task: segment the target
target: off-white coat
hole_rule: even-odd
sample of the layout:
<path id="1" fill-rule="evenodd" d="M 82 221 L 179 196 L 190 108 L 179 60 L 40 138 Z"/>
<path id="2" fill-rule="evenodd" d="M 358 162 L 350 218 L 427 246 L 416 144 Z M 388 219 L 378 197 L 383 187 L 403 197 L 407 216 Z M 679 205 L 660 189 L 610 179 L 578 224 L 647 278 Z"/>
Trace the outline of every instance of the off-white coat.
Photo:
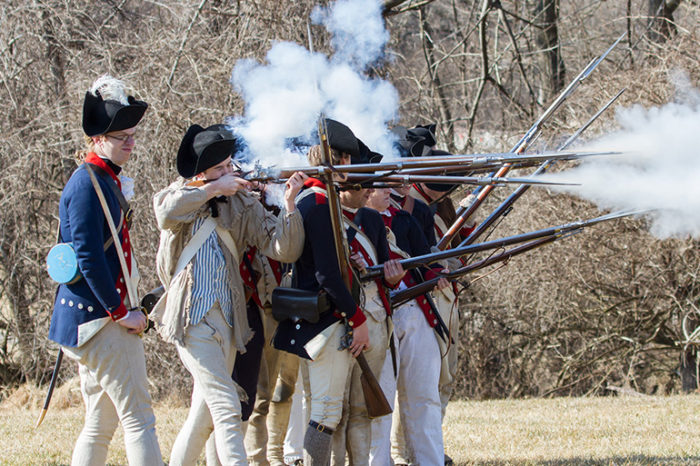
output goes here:
<path id="1" fill-rule="evenodd" d="M 193 260 L 174 278 L 176 265 L 184 247 L 192 236 L 192 224 L 199 217 L 209 216 L 206 192 L 202 188 L 186 186 L 187 180 L 181 178 L 155 195 L 153 200 L 156 217 L 161 234 L 157 258 L 157 273 L 166 290 L 164 297 L 156 306 L 150 316 L 156 325 L 158 332 L 165 341 L 182 344 L 186 329 L 190 322 L 189 317 L 193 277 Z M 219 215 L 216 219 L 218 225 L 229 231 L 241 255 L 248 245 L 256 246 L 260 254 L 285 263 L 295 262 L 302 253 L 304 238 L 303 220 L 298 210 L 288 214 L 284 209 L 277 217 L 267 211 L 255 196 L 243 191 L 227 197 L 227 202 L 218 203 Z M 239 268 L 231 253 L 220 241 L 228 272 L 234 318 L 233 332 L 235 345 L 238 351 L 245 352 L 245 345 L 252 335 L 246 316 L 244 290 Z"/>

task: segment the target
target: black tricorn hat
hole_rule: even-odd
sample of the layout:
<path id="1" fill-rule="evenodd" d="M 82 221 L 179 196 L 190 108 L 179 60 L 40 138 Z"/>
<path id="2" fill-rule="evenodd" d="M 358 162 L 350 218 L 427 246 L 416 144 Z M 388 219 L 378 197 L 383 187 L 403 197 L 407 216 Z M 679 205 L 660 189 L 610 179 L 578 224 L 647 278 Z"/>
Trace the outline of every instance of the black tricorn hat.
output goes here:
<path id="1" fill-rule="evenodd" d="M 218 124 L 204 128 L 199 125 L 195 124 L 189 127 L 182 140 L 177 155 L 177 171 L 183 178 L 190 178 L 222 162 L 235 153 L 237 146 L 237 140 L 230 129 L 226 125 Z"/>
<path id="2" fill-rule="evenodd" d="M 359 156 L 355 158 L 351 158 L 351 164 L 366 164 L 379 163 L 383 159 L 383 155 L 379 153 L 370 150 L 368 146 L 358 138 L 357 140 L 359 147 Z"/>
<path id="3" fill-rule="evenodd" d="M 326 118 L 325 121 L 328 137 L 328 141 L 331 148 L 350 155 L 352 160 L 357 160 L 357 158 L 361 157 L 358 140 L 352 131 L 349 127 L 335 120 Z"/>
<path id="4" fill-rule="evenodd" d="M 98 90 L 94 96 L 89 90 L 85 95 L 83 109 L 82 126 L 86 135 L 91 137 L 114 131 L 118 131 L 136 126 L 142 118 L 148 106 L 146 102 L 137 100 L 132 96 L 127 96 L 128 104 L 126 105 L 119 101 L 110 99 L 104 100 Z"/>
<path id="5" fill-rule="evenodd" d="M 402 157 L 418 157 L 428 155 L 431 149 L 436 143 L 435 132 L 436 124 L 419 125 L 411 129 L 401 126 L 394 127 L 392 131 L 397 137 L 396 143 Z"/>

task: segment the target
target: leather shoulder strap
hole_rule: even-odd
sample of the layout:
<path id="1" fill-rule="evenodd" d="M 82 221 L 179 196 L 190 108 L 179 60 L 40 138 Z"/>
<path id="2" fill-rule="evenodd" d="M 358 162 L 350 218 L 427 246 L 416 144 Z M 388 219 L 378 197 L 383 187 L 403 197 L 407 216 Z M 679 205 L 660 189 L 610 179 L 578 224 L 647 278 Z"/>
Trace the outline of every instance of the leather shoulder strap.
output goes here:
<path id="1" fill-rule="evenodd" d="M 175 271 L 171 279 L 178 275 L 192 259 L 216 227 L 216 221 L 210 216 L 205 220 L 194 235 L 190 239 L 183 249 L 176 265 Z"/>
<path id="2" fill-rule="evenodd" d="M 131 225 L 132 211 L 128 202 L 122 192 L 114 181 L 108 173 L 100 167 L 98 165 L 90 164 L 90 168 L 92 168 L 94 172 L 98 174 L 102 179 L 106 181 L 111 190 L 115 195 L 124 214 L 126 223 L 128 227 Z"/>
<path id="3" fill-rule="evenodd" d="M 233 257 L 236 265 L 240 264 L 240 255 L 236 246 L 235 242 L 232 237 L 229 231 L 217 225 L 216 229 L 217 233 L 222 241 Z"/>

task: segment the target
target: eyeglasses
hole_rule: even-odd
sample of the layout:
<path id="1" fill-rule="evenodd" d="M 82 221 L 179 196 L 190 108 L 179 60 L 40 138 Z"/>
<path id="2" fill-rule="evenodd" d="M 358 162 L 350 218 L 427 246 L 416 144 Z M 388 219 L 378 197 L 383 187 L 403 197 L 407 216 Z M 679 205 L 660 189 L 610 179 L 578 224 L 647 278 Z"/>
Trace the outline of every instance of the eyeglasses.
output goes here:
<path id="1" fill-rule="evenodd" d="M 135 141 L 136 132 L 132 134 L 125 134 L 118 136 L 107 134 L 104 135 L 107 137 L 113 139 L 122 143 L 124 143 L 128 140 L 130 139 L 133 141 Z"/>

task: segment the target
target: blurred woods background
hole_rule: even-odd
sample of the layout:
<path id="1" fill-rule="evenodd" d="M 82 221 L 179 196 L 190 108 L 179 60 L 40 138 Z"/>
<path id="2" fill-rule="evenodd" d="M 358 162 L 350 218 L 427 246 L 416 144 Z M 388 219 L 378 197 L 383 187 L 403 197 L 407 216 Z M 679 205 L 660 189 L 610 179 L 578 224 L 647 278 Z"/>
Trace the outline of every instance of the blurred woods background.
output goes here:
<path id="1" fill-rule="evenodd" d="M 243 57 L 261 60 L 274 41 L 285 40 L 307 45 L 307 18 L 317 1 L 135 0 L 6 0 L 0 14 L 0 121 L 3 145 L 0 155 L 0 382 L 4 394 L 19 383 L 47 384 L 58 348 L 46 338 L 55 287 L 44 270 L 44 257 L 55 241 L 59 193 L 76 164 L 72 154 L 82 147 L 81 114 L 83 94 L 95 77 L 108 72 L 127 81 L 138 97 L 152 104 L 139 130 L 136 154 L 125 172 L 136 179 L 134 241 L 142 273 L 141 293 L 157 285 L 153 264 L 159 237 L 151 207 L 152 194 L 175 179 L 175 156 L 182 134 L 191 123 L 212 124 L 243 111 L 244 104 L 228 82 L 235 62 Z M 673 99 L 672 73 L 682 69 L 696 85 L 700 76 L 700 9 L 696 0 L 632 0 L 613 2 L 539 0 L 384 0 L 386 25 L 391 35 L 385 59 L 371 70 L 394 84 L 402 100 L 397 123 L 407 126 L 437 122 L 439 146 L 453 152 L 508 151 L 570 80 L 624 32 L 628 35 L 547 124 L 533 149 L 554 149 L 624 86 L 628 89 L 616 105 L 660 105 Z M 694 353 L 689 352 L 687 377 L 681 378 L 679 365 L 683 348 L 682 320 L 698 311 L 700 255 L 697 242 L 690 239 L 657 240 L 647 233 L 642 221 L 624 220 L 601 225 L 518 258 L 505 267 L 474 282 L 461 294 L 460 380 L 456 396 L 475 398 L 607 394 L 612 389 L 630 389 L 647 393 L 668 393 L 693 384 Z M 492 238 L 596 216 L 595 206 L 573 197 L 534 188 L 516 204 Z M 187 399 L 191 382 L 172 348 L 152 334 L 145 336 L 153 396 Z M 581 140 L 615 129 L 614 110 L 604 114 Z M 498 188 L 476 215 L 482 219 L 513 188 Z M 332 53 L 325 31 L 312 25 L 316 50 Z M 67 362 L 61 372 L 62 381 L 74 376 L 75 365 Z"/>

